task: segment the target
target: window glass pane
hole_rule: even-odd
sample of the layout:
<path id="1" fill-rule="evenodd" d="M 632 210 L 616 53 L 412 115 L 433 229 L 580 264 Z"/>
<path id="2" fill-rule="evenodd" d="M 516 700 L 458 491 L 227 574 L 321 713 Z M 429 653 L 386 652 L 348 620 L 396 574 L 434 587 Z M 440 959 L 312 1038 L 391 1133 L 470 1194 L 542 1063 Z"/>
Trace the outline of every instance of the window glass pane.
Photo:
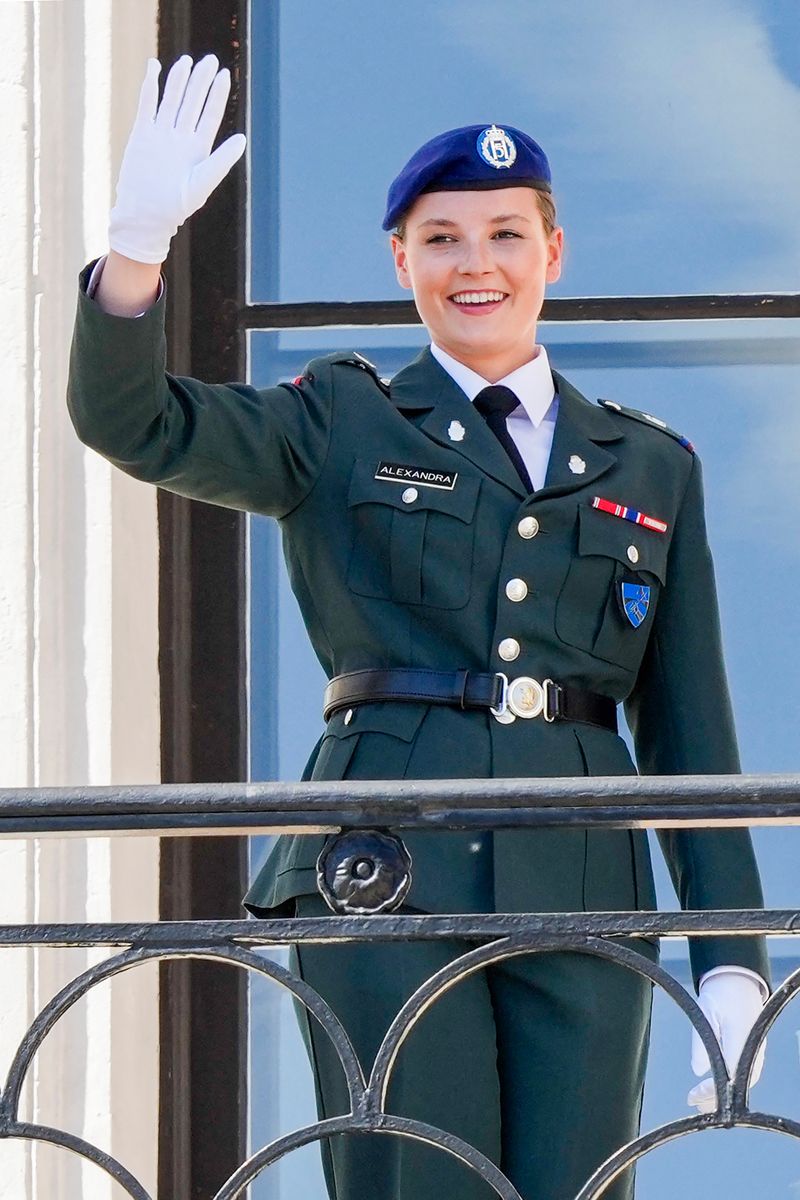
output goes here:
<path id="1" fill-rule="evenodd" d="M 800 716 L 795 661 L 800 629 L 796 597 L 800 588 L 800 489 L 797 484 L 800 455 L 800 321 L 737 321 L 540 325 L 539 338 L 547 347 L 552 364 L 592 400 L 600 396 L 652 413 L 692 439 L 703 461 L 710 541 L 715 556 L 728 667 L 745 772 L 800 772 L 797 732 Z M 263 518 L 252 518 L 253 778 L 298 778 L 322 727 L 320 705 L 325 678 L 314 658 L 283 568 L 276 526 Z M 253 1144 L 315 1119 L 311 1079 L 288 997 L 253 998 Z M 312 330 L 251 334 L 252 379 L 263 387 L 298 374 L 312 356 L 339 348 L 359 348 L 388 376 L 411 359 L 427 340 L 424 328 Z M 658 1002 L 643 1124 L 646 1128 L 683 1113 L 686 1090 L 695 1082 L 688 1065 L 689 1035 L 673 1005 Z M 799 833 L 792 828 L 754 831 L 767 905 L 795 908 Z M 773 1033 L 764 1079 L 755 1095 L 763 1109 L 795 1115 L 796 1035 L 792 1018 L 781 1019 Z M 308 1150 L 304 1159 L 291 1155 L 253 1189 L 254 1200 L 278 1200 L 299 1194 L 324 1195 L 316 1153 Z M 672 1161 L 697 1178 L 711 1178 L 705 1139 L 690 1139 L 673 1161 L 665 1151 L 644 1161 L 639 1172 L 654 1200 L 664 1200 L 674 1192 Z M 761 1166 L 769 1171 L 768 1194 L 783 1194 L 792 1167 L 778 1144 Z M 670 970 L 688 982 L 685 944 L 666 941 L 661 957 Z M 796 947 L 786 939 L 773 953 L 774 979 L 780 982 L 796 964 Z M 726 1174 L 726 1194 L 733 1200 L 750 1200 L 753 1182 L 743 1169 Z M 677 907 L 655 840 L 653 856 L 661 908 Z M 253 840 L 253 869 L 260 865 L 267 847 L 263 839 Z M 746 1160 L 749 1144 L 743 1138 L 730 1162 Z"/>
<path id="2" fill-rule="evenodd" d="M 506 122 L 528 131 L 541 142 L 551 159 L 556 197 L 568 244 L 564 274 L 553 295 L 654 294 L 796 290 L 800 257 L 798 121 L 800 117 L 800 10 L 795 0 L 623 0 L 609 5 L 590 0 L 499 0 L 488 7 L 482 0 L 407 0 L 401 10 L 361 0 L 331 5 L 327 0 L 252 0 L 252 291 L 254 300 L 401 298 L 381 226 L 387 186 L 411 153 L 425 140 L 447 128 L 479 122 Z"/>
<path id="3" fill-rule="evenodd" d="M 800 489 L 797 484 L 800 455 L 800 321 L 738 321 L 541 325 L 538 337 L 547 347 L 553 365 L 591 399 L 601 396 L 656 415 L 693 440 L 703 461 L 710 542 L 715 559 L 728 669 L 745 772 L 756 773 L 800 771 L 796 731 L 800 723 L 800 697 L 793 669 L 786 669 L 800 639 L 797 597 L 800 587 Z M 312 653 L 283 566 L 278 539 L 272 535 L 253 578 L 254 638 L 269 640 L 271 649 L 254 654 L 253 675 L 259 675 L 259 662 L 276 662 L 273 691 L 265 690 L 262 700 L 276 702 L 275 757 L 256 778 L 275 771 L 280 778 L 298 778 L 322 727 L 321 700 L 325 678 Z M 408 329 L 310 330 L 250 335 L 253 381 L 263 385 L 294 376 L 321 349 L 358 347 L 386 374 L 392 374 L 427 342 L 422 327 Z M 795 831 L 758 830 L 755 837 L 769 859 L 763 863 L 768 903 L 791 908 L 798 850 Z M 253 714 L 254 745 L 259 744 L 259 727 L 269 728 L 270 715 L 262 708 Z M 663 875 L 662 904 L 673 906 L 672 892 Z M 254 517 L 257 539 L 272 522 Z"/>

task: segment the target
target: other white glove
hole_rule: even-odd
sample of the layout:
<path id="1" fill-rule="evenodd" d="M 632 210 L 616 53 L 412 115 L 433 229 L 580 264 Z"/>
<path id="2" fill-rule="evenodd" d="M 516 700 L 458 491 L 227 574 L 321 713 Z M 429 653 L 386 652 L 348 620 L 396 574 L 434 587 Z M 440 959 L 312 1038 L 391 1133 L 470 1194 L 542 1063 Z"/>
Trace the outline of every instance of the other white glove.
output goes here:
<path id="1" fill-rule="evenodd" d="M 116 192 L 116 202 L 110 214 L 109 243 L 113 250 L 142 263 L 159 264 L 167 257 L 170 241 L 180 225 L 202 205 L 244 152 L 247 138 L 241 133 L 233 134 L 211 153 L 230 92 L 230 71 L 219 69 L 218 58 L 210 53 L 193 66 L 191 57 L 185 55 L 176 61 L 168 73 L 160 105 L 158 101 L 158 82 L 161 66 L 157 59 L 150 58 L 140 93 L 137 115 L 123 156 Z"/>
<path id="2" fill-rule="evenodd" d="M 732 1077 L 748 1035 L 765 1002 L 765 985 L 756 974 L 732 967 L 716 970 L 700 982 L 698 1002 L 718 1041 L 730 1076 Z M 713 1078 L 708 1077 L 691 1089 L 687 1097 L 687 1104 L 696 1106 L 700 1113 L 715 1111 L 716 1095 Z M 710 1070 L 709 1056 L 697 1032 L 693 1028 L 692 1035 L 691 1064 L 696 1075 L 702 1075 Z M 755 1058 L 751 1081 L 753 1085 L 759 1078 L 764 1064 L 765 1048 L 763 1042 Z"/>

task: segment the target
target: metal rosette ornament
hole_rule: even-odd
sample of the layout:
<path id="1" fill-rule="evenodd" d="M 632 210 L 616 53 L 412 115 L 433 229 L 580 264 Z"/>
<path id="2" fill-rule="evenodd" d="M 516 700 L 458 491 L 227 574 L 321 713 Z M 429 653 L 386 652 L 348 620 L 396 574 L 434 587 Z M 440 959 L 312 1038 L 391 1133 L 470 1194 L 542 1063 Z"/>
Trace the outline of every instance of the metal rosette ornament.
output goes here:
<path id="1" fill-rule="evenodd" d="M 377 830 L 353 830 L 329 836 L 317 860 L 317 878 L 319 892 L 334 913 L 352 915 L 367 915 L 393 911 L 400 906 L 408 893 L 412 879 L 410 854 L 401 840 L 389 832 Z"/>

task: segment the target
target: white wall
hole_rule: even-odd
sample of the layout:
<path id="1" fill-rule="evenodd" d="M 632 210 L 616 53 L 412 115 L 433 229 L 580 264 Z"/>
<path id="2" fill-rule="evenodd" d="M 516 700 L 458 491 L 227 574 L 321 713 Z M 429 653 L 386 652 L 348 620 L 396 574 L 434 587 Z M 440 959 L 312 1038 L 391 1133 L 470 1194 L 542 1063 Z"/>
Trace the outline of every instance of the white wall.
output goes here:
<path id="1" fill-rule="evenodd" d="M 4 142 L 0 194 L 0 361 L 3 365 L 0 461 L 0 787 L 155 782 L 159 777 L 156 492 L 117 473 L 76 441 L 63 402 L 78 271 L 87 259 L 104 252 L 108 208 L 146 57 L 156 51 L 156 0 L 14 0 L 0 4 L 0 119 Z M 25 1118 L 69 1129 L 113 1153 L 155 1194 L 158 1084 L 157 969 L 148 966 L 95 990 L 48 1037 L 26 1100 Z M 1 922 L 151 920 L 158 916 L 158 842 L 152 838 L 0 842 Z M 67 980 L 103 955 L 96 952 L 48 950 L 0 953 L 0 1073 L 34 1014 Z M 102 1173 L 65 1152 L 0 1142 L 0 1200 L 111 1200 L 121 1194 Z"/>

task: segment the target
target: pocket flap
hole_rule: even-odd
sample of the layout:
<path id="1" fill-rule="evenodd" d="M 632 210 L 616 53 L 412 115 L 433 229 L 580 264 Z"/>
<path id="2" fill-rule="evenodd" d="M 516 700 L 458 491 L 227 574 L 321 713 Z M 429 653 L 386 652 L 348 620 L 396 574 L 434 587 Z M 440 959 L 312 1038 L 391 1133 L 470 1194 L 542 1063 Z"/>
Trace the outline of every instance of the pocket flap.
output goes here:
<path id="1" fill-rule="evenodd" d="M 667 534 L 654 531 L 591 507 L 583 506 L 579 509 L 579 529 L 578 550 L 580 555 L 598 555 L 615 558 L 631 570 L 652 573 L 664 584 L 666 580 L 667 558 L 669 545 Z M 633 560 L 628 550 L 634 546 L 638 556 Z"/>
<path id="2" fill-rule="evenodd" d="M 352 473 L 347 503 L 351 507 L 366 503 L 384 504 L 404 511 L 433 510 L 447 514 L 467 523 L 473 520 L 477 497 L 481 481 L 478 476 L 467 475 L 458 470 L 453 488 L 432 485 L 409 479 L 401 480 L 377 478 L 378 462 L 357 459 Z M 417 494 L 412 501 L 402 499 L 412 488 Z M 438 468 L 432 467 L 431 472 L 442 471 Z"/>
<path id="3" fill-rule="evenodd" d="M 352 706 L 352 716 L 349 723 L 345 725 L 346 707 L 336 711 L 327 723 L 325 734 L 339 738 L 343 738 L 367 732 L 378 732 L 387 734 L 407 742 L 412 742 L 429 706 L 425 703 L 396 701 L 380 701 L 363 703 Z"/>

